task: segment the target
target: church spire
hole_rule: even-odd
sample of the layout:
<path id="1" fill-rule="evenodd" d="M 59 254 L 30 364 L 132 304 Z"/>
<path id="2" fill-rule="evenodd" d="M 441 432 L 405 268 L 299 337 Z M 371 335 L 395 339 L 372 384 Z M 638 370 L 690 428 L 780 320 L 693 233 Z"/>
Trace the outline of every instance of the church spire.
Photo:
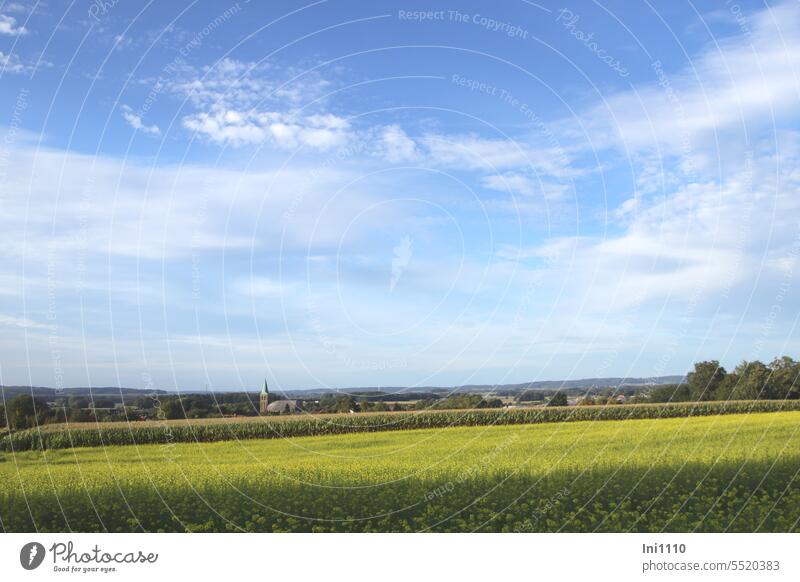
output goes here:
<path id="1" fill-rule="evenodd" d="M 259 409 L 261 414 L 266 414 L 268 411 L 269 399 L 269 395 L 268 384 L 265 378 L 263 387 L 260 394 L 259 403 Z"/>

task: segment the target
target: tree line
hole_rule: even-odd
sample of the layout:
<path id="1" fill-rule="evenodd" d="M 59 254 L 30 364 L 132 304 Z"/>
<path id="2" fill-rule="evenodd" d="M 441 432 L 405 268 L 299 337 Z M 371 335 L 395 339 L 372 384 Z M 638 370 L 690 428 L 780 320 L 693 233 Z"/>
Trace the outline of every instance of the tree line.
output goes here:
<path id="1" fill-rule="evenodd" d="M 716 360 L 698 362 L 687 376 L 687 381 L 681 384 L 661 386 L 651 389 L 645 401 L 652 402 L 675 402 L 725 400 L 779 400 L 800 398 L 800 363 L 787 356 L 781 356 L 766 364 L 758 360 L 742 362 L 730 373 Z"/>
<path id="2" fill-rule="evenodd" d="M 118 398 L 103 396 L 95 398 L 80 396 L 61 397 L 50 403 L 41 397 L 21 394 L 10 400 L 7 411 L 0 404 L 0 428 L 8 427 L 17 430 L 53 423 L 74 422 L 109 422 L 139 420 L 153 420 L 194 419 L 259 415 L 258 395 L 253 393 L 215 393 L 211 394 L 179 394 L 132 398 L 123 402 Z M 424 398 L 411 402 L 388 402 L 346 394 L 326 394 L 316 400 L 310 399 L 296 401 L 304 413 L 376 412 L 443 409 L 498 408 L 503 404 L 498 398 L 487 398 L 474 394 L 456 394 L 442 399 L 430 394 L 419 394 Z M 270 394 L 270 402 L 282 399 L 279 395 Z"/>
<path id="3" fill-rule="evenodd" d="M 162 395 L 135 398 L 123 403 L 107 396 L 93 399 L 81 396 L 60 397 L 50 406 L 44 399 L 23 393 L 8 402 L 7 409 L 0 403 L 0 428 L 22 429 L 49 423 L 159 419 L 203 418 L 226 416 L 255 416 L 259 414 L 256 394 L 243 392 L 233 393 Z M 686 382 L 655 387 L 627 399 L 629 403 L 648 403 L 729 400 L 780 400 L 800 398 L 800 363 L 787 356 L 781 356 L 766 364 L 758 360 L 742 362 L 730 373 L 716 360 L 698 362 L 687 376 Z M 302 400 L 302 410 L 309 413 L 375 412 L 438 409 L 500 408 L 503 404 L 500 399 L 473 394 L 453 394 L 442 399 L 426 394 L 415 402 L 391 403 L 343 394 L 326 394 L 318 400 Z M 550 393 L 525 391 L 516 399 L 520 402 L 541 401 L 550 406 L 566 406 L 568 397 L 561 390 Z M 578 404 L 603 404 L 616 402 L 612 399 L 586 395 Z M 271 395 L 270 400 L 279 398 Z"/>

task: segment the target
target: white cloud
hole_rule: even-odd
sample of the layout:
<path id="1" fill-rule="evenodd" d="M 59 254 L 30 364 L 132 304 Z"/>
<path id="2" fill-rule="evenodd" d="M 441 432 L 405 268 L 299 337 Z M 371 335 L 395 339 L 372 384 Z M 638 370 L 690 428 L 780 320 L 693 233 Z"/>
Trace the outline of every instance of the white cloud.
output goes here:
<path id="1" fill-rule="evenodd" d="M 0 14 L 0 35 L 18 36 L 26 34 L 29 31 L 23 26 L 17 26 L 15 18 L 11 16 Z"/>
<path id="2" fill-rule="evenodd" d="M 419 159 L 419 152 L 416 144 L 399 125 L 391 125 L 383 128 L 380 140 L 385 158 L 391 162 L 407 162 Z"/>
<path id="3" fill-rule="evenodd" d="M 31 10 L 29 8 L 23 4 L 15 2 L 6 2 L 3 6 L 3 11 L 10 13 L 27 13 Z"/>
<path id="4" fill-rule="evenodd" d="M 0 227 L 6 232 L 27 232 L 27 237 L 19 237 L 0 249 L 0 254 L 13 262 L 24 255 L 31 262 L 44 261 L 52 252 L 70 263 L 70 257 L 99 254 L 150 260 L 173 260 L 216 249 L 260 249 L 293 248 L 307 244 L 312 230 L 319 245 L 338 242 L 342 228 L 339 222 L 366 203 L 364 194 L 354 188 L 337 199 L 337 207 L 314 227 L 320 205 L 350 177 L 334 168 L 314 168 L 312 172 L 303 167 L 243 173 L 228 169 L 191 166 L 152 168 L 114 159 L 30 147 L 17 147 L 10 151 L 5 187 L 8 191 L 0 218 Z"/>
<path id="5" fill-rule="evenodd" d="M 266 63 L 249 62 L 226 58 L 200 69 L 189 66 L 183 67 L 176 71 L 175 77 L 165 81 L 168 90 L 187 99 L 200 110 L 217 109 L 269 109 L 264 104 L 287 105 L 292 108 L 321 98 L 332 83 L 314 71 L 303 71 L 292 68 L 282 68 Z"/>
<path id="6" fill-rule="evenodd" d="M 482 179 L 482 185 L 487 188 L 498 191 L 531 196 L 535 194 L 537 190 L 533 182 L 529 177 L 519 174 L 508 173 L 506 174 L 498 174 L 487 176 Z"/>
<path id="7" fill-rule="evenodd" d="M 676 155 L 682 157 L 684 172 L 716 167 L 723 150 L 736 146 L 742 147 L 759 127 L 769 127 L 774 121 L 796 115 L 800 93 L 800 4 L 790 1 L 767 8 L 748 17 L 749 34 L 717 39 L 692 59 L 683 70 L 672 72 L 656 61 L 650 69 L 655 82 L 606 97 L 603 103 L 589 108 L 579 116 L 581 127 L 571 120 L 558 123 L 558 129 L 581 143 L 598 148 L 617 147 L 626 153 L 661 152 L 659 157 Z M 736 132 L 734 138 L 720 136 L 726 132 Z"/>
<path id="8" fill-rule="evenodd" d="M 319 99 L 330 83 L 313 72 L 303 73 L 292 69 L 283 70 L 271 65 L 224 59 L 211 66 L 198 70 L 190 67 L 181 72 L 178 79 L 168 82 L 167 89 L 188 99 L 198 111 L 184 117 L 182 121 L 184 127 L 221 145 L 239 146 L 269 144 L 282 149 L 306 147 L 316 150 L 327 150 L 344 144 L 352 135 L 349 121 L 325 111 L 321 100 L 309 107 L 309 102 Z"/>
<path id="9" fill-rule="evenodd" d="M 146 134 L 155 135 L 160 135 L 160 128 L 156 125 L 145 125 L 139 115 L 135 114 L 131 108 L 123 104 L 122 109 L 122 116 L 131 127 Z"/>
<path id="10" fill-rule="evenodd" d="M 48 68 L 54 66 L 51 62 L 41 59 L 34 63 L 20 59 L 16 54 L 6 54 L 0 51 L 0 73 L 23 74 L 30 74 L 36 71 L 38 67 Z"/>
<path id="11" fill-rule="evenodd" d="M 524 169 L 549 176 L 570 178 L 578 174 L 579 170 L 569 165 L 569 161 L 555 148 L 539 149 L 532 147 L 523 140 L 499 139 L 486 138 L 476 135 L 436 135 L 430 134 L 420 140 L 426 149 L 425 155 L 433 164 L 448 167 L 495 172 L 501 170 Z"/>
<path id="12" fill-rule="evenodd" d="M 796 135 L 783 138 L 780 157 L 766 153 L 755 160 L 752 168 L 745 168 L 718 183 L 711 181 L 686 185 L 660 200 L 647 203 L 640 199 L 628 199 L 612 213 L 627 220 L 620 231 L 612 222 L 605 237 L 578 236 L 557 238 L 526 253 L 526 257 L 549 257 L 550 263 L 546 270 L 568 290 L 563 297 L 594 311 L 628 309 L 637 304 L 655 300 L 695 301 L 713 298 L 720 304 L 737 288 L 754 292 L 761 278 L 779 277 L 783 268 L 793 259 L 792 245 L 800 234 L 795 217 L 800 215 L 800 175 L 794 170 L 800 158 Z M 779 175 L 774 175 L 776 167 L 780 169 Z M 774 286 L 767 292 L 776 293 Z"/>
<path id="13" fill-rule="evenodd" d="M 23 64 L 17 56 L 13 54 L 6 54 L 0 51 L 0 69 L 5 72 L 16 74 L 28 73 L 32 70 L 30 66 Z"/>
<path id="14" fill-rule="evenodd" d="M 203 112 L 188 116 L 183 119 L 184 127 L 208 138 L 217 143 L 235 146 L 260 144 L 268 142 L 282 149 L 294 149 L 300 147 L 307 147 L 317 150 L 326 150 L 345 144 L 351 135 L 349 123 L 345 119 L 329 114 L 303 116 L 291 113 L 225 110 L 220 109 L 212 112 Z"/>
<path id="15" fill-rule="evenodd" d="M 52 329 L 52 325 L 40 323 L 27 318 L 18 317 L 0 314 L 0 326 L 16 327 L 30 329 Z"/>

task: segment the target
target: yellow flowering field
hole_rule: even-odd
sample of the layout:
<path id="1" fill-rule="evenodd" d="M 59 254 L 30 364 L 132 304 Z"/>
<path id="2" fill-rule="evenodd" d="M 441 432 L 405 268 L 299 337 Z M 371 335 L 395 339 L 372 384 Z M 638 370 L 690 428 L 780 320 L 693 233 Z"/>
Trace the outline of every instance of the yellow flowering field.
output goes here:
<path id="1" fill-rule="evenodd" d="M 0 517 L 5 531 L 612 531 L 797 531 L 800 517 L 800 411 L 679 418 L 440 428 L 325 436 L 98 447 L 0 453 Z"/>

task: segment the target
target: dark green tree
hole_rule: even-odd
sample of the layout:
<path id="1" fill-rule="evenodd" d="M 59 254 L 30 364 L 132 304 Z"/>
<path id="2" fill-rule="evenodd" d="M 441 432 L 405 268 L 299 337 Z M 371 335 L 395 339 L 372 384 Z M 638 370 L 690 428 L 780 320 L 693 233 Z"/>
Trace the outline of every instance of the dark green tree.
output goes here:
<path id="1" fill-rule="evenodd" d="M 46 416 L 48 408 L 46 403 L 27 394 L 23 394 L 18 396 L 12 401 L 10 406 L 9 423 L 11 428 L 18 430 L 32 427 L 42 422 Z"/>
<path id="2" fill-rule="evenodd" d="M 735 370 L 734 372 L 726 374 L 725 378 L 720 383 L 716 389 L 714 396 L 715 396 L 714 400 L 730 400 L 734 399 L 734 390 L 739 381 L 739 377 Z"/>
<path id="3" fill-rule="evenodd" d="M 161 411 L 164 419 L 180 419 L 185 417 L 183 406 L 178 398 L 170 398 L 168 399 L 164 399 L 161 403 Z"/>
<path id="4" fill-rule="evenodd" d="M 800 363 L 787 356 L 776 358 L 769 364 L 771 375 L 771 397 L 778 399 L 795 399 L 800 397 Z"/>
<path id="5" fill-rule="evenodd" d="M 358 407 L 355 400 L 352 396 L 341 396 L 336 399 L 335 411 L 341 413 L 345 413 L 351 410 L 356 411 Z"/>
<path id="6" fill-rule="evenodd" d="M 649 395 L 648 402 L 656 403 L 669 402 L 684 402 L 689 401 L 691 397 L 688 384 L 684 383 L 680 384 L 672 384 L 654 387 L 650 390 Z"/>
<path id="7" fill-rule="evenodd" d="M 769 368 L 761 362 L 756 360 L 752 362 L 742 362 L 735 370 L 737 380 L 732 391 L 732 399 L 739 400 L 753 400 L 770 398 L 771 393 L 770 380 L 771 373 Z"/>
<path id="8" fill-rule="evenodd" d="M 715 399 L 717 389 L 723 381 L 726 375 L 725 369 L 721 366 L 717 360 L 698 362 L 694 367 L 694 371 L 689 373 L 687 378 L 691 401 L 705 401 Z"/>
<path id="9" fill-rule="evenodd" d="M 562 392 L 557 392 L 549 399 L 547 406 L 568 406 L 568 401 L 567 396 Z"/>
<path id="10" fill-rule="evenodd" d="M 515 399 L 519 402 L 525 402 L 538 401 L 540 402 L 544 400 L 544 396 L 543 392 L 535 390 L 525 390 L 519 394 Z"/>
<path id="11" fill-rule="evenodd" d="M 115 405 L 115 401 L 113 398 L 105 397 L 98 397 L 93 399 L 93 408 L 113 408 Z"/>

